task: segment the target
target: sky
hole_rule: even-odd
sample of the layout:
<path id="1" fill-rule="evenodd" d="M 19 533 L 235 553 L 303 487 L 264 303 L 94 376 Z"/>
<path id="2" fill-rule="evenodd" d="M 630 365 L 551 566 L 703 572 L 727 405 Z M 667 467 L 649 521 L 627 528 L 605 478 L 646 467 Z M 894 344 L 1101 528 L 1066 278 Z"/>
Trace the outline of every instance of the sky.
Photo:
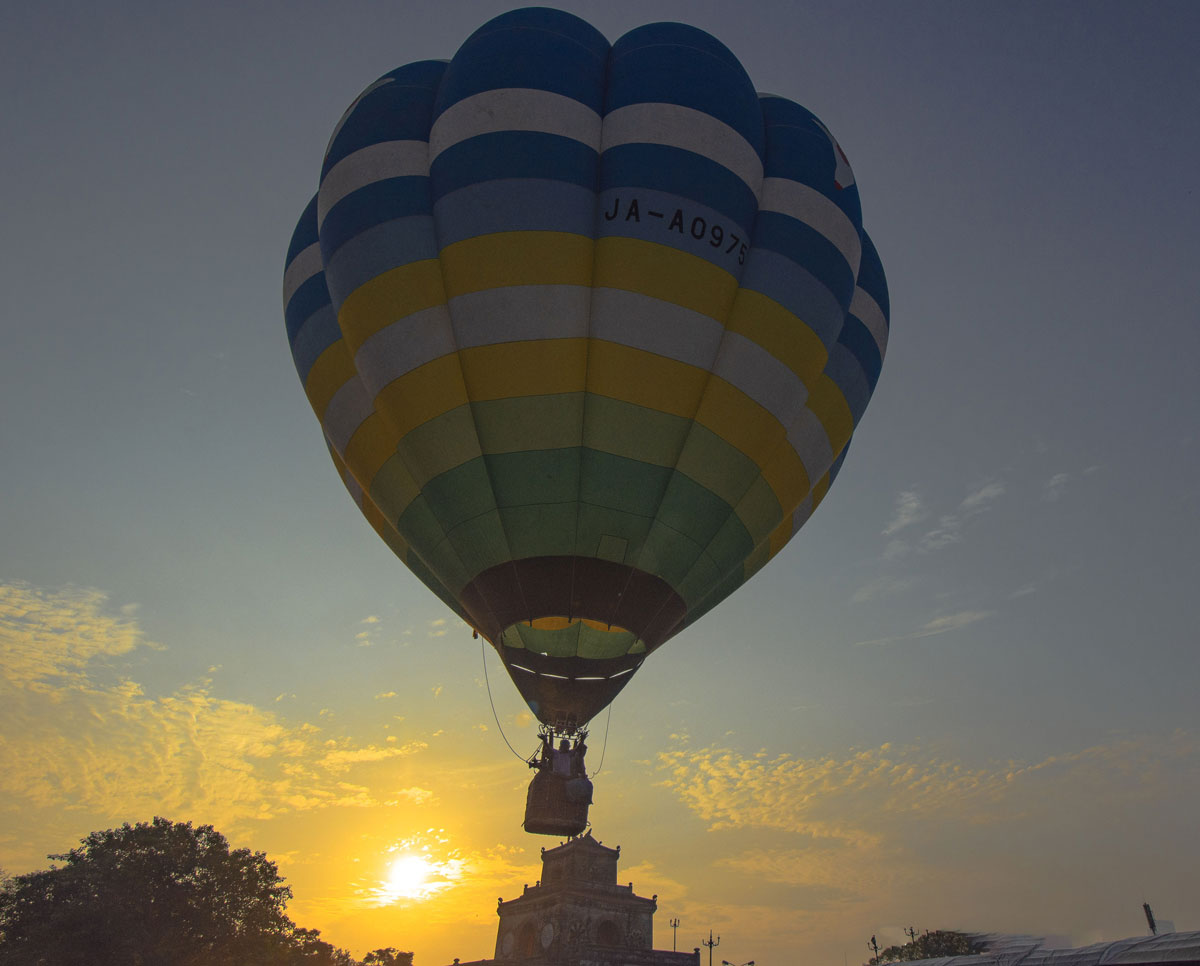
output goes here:
<path id="1" fill-rule="evenodd" d="M 868 938 L 902 942 L 905 926 L 1032 934 L 1074 945 L 1144 933 L 1143 900 L 1181 929 L 1200 929 L 1196 804 L 1200 791 L 1200 664 L 1195 603 L 1200 506 L 1197 157 L 1200 153 L 1200 7 L 1190 3 L 724 3 L 613 0 L 563 4 L 613 39 L 644 22 L 681 19 L 714 33 L 741 59 L 759 89 L 793 97 L 821 117 L 849 156 L 891 289 L 892 333 L 882 377 L 835 487 L 800 535 L 744 588 L 653 656 L 591 731 L 595 837 L 622 848 L 620 880 L 659 900 L 655 946 L 693 948 L 713 930 L 721 959 L 841 966 L 866 960 Z M 289 356 L 279 299 L 285 251 L 297 216 L 316 187 L 325 143 L 344 108 L 377 75 L 412 60 L 450 57 L 473 29 L 509 7 L 485 1 L 89 5 L 52 0 L 7 11 L 1 57 L 5 247 L 0 333 L 0 868 L 11 874 L 43 867 L 90 831 L 154 817 L 213 824 L 236 846 L 265 851 L 293 887 L 292 919 L 358 954 L 382 945 L 414 950 L 421 966 L 492 955 L 496 903 L 540 877 L 539 849 L 557 841 L 520 830 L 535 724 L 492 654 L 378 541 L 338 482 Z"/>

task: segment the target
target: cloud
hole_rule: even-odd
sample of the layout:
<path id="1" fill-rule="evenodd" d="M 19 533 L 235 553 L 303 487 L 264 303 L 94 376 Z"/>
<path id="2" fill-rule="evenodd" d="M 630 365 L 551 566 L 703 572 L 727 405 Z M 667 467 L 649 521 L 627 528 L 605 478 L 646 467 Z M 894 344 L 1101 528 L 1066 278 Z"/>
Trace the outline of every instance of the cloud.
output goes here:
<path id="1" fill-rule="evenodd" d="M 1002 761 L 976 764 L 940 757 L 920 745 L 899 747 L 889 744 L 808 758 L 763 751 L 748 753 L 728 747 L 674 748 L 658 754 L 659 782 L 727 844 L 718 865 L 760 881 L 804 890 L 805 904 L 836 902 L 906 889 L 910 883 L 959 877 L 966 886 L 975 870 L 1012 865 L 1010 853 L 1018 842 L 1035 869 L 1046 848 L 1053 848 L 1063 862 L 1073 847 L 1082 863 L 1096 860 L 1095 842 L 1119 839 L 1133 847 L 1132 833 L 1140 831 L 1152 846 L 1163 831 L 1144 828 L 1137 818 L 1158 802 L 1192 800 L 1200 790 L 1200 740 L 1180 731 L 1168 737 L 1129 738 L 1028 762 Z"/>
<path id="2" fill-rule="evenodd" d="M 375 700 L 388 699 L 393 698 L 397 696 L 397 692 L 393 691 L 386 691 L 374 695 Z"/>
<path id="3" fill-rule="evenodd" d="M 431 802 L 434 798 L 434 793 L 430 790 L 414 786 L 412 787 L 401 789 L 396 793 L 397 798 L 404 799 L 418 805 L 422 805 Z"/>
<path id="4" fill-rule="evenodd" d="M 907 490 L 900 493 L 896 500 L 895 510 L 892 519 L 884 528 L 882 532 L 884 536 L 889 536 L 921 519 L 923 515 L 923 509 L 921 499 L 915 490 Z"/>
<path id="5" fill-rule="evenodd" d="M 730 749 L 674 750 L 658 754 L 658 767 L 667 773 L 661 783 L 672 790 L 689 808 L 714 829 L 744 827 L 766 828 L 802 835 L 813 840 L 852 845 L 857 848 L 879 846 L 880 836 L 862 821 L 876 810 L 940 811 L 990 785 L 1003 784 L 1003 780 L 987 772 L 966 770 L 952 762 L 918 759 L 915 751 L 894 749 L 889 743 L 877 748 L 855 751 L 843 758 L 801 759 L 783 753 L 770 758 L 764 751 L 749 757 Z"/>
<path id="6" fill-rule="evenodd" d="M 136 607 L 129 604 L 115 612 L 107 606 L 107 596 L 95 589 L 67 588 L 57 592 L 46 592 L 23 582 L 0 584 L 0 673 L 11 686 L 42 688 L 48 686 L 58 687 L 86 680 L 88 666 L 102 659 L 126 655 L 141 647 L 162 649 L 162 645 L 147 640 L 133 615 Z"/>
<path id="7" fill-rule="evenodd" d="M 851 597 L 853 603 L 863 603 L 871 600 L 893 598 L 906 592 L 916 585 L 917 581 L 914 577 L 899 578 L 887 576 L 882 576 L 858 588 Z"/>
<path id="8" fill-rule="evenodd" d="M 1001 481 L 994 480 L 985 483 L 967 495 L 960 503 L 955 512 L 942 515 L 939 519 L 937 525 L 922 536 L 919 543 L 921 550 L 928 552 L 937 551 L 962 541 L 964 525 L 971 519 L 987 511 L 992 503 L 1006 492 L 1005 484 Z"/>
<path id="9" fill-rule="evenodd" d="M 958 630 L 970 625 L 994 617 L 994 611 L 961 611 L 956 613 L 940 616 L 928 622 L 910 636 L 918 638 L 933 636 Z"/>
<path id="10" fill-rule="evenodd" d="M 1060 499 L 1065 489 L 1070 476 L 1065 473 L 1058 473 L 1053 476 L 1044 484 L 1042 492 L 1042 499 L 1047 502 L 1055 502 Z"/>
<path id="11" fill-rule="evenodd" d="M 963 511 L 974 511 L 982 508 L 987 504 L 995 500 L 1005 492 L 1005 485 L 999 481 L 992 481 L 985 484 L 979 489 L 967 496 L 960 505 Z"/>
<path id="12" fill-rule="evenodd" d="M 13 583 L 0 585 L 0 754 L 0 811 L 21 815 L 65 809 L 121 819 L 156 814 L 198 815 L 227 826 L 286 812 L 338 805 L 360 807 L 378 803 L 366 787 L 348 783 L 341 777 L 359 764 L 418 753 L 425 744 L 411 741 L 398 747 L 359 746 L 347 739 L 321 743 L 317 726 L 287 720 L 276 712 L 216 695 L 209 681 L 187 683 L 166 694 L 152 695 L 128 675 L 140 655 L 162 646 L 148 641 L 128 608 L 113 607 L 102 591 L 73 589 L 50 591 Z"/>
<path id="13" fill-rule="evenodd" d="M 345 744 L 322 755 L 315 763 L 333 773 L 343 773 L 353 765 L 368 762 L 375 762 L 401 756 L 409 756 L 425 749 L 429 746 L 423 741 L 411 741 L 402 746 L 379 747 L 374 745 L 363 747 L 355 747 Z"/>
<path id="14" fill-rule="evenodd" d="M 995 611 L 966 610 L 950 614 L 942 615 L 932 619 L 917 629 L 907 633 L 870 640 L 857 642 L 855 646 L 878 645 L 888 645 L 902 641 L 926 638 L 960 630 L 975 623 L 989 619 L 995 615 Z"/>

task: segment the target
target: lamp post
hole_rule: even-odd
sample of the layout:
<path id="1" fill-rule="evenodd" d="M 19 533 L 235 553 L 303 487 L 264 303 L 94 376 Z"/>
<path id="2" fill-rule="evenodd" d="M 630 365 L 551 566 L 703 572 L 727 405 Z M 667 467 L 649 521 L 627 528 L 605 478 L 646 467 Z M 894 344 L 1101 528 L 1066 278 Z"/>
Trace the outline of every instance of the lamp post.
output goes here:
<path id="1" fill-rule="evenodd" d="M 669 920 L 669 924 L 673 930 L 673 951 L 676 951 L 677 928 L 680 924 L 680 920 L 676 917 Z"/>
<path id="2" fill-rule="evenodd" d="M 711 928 L 708 941 L 702 941 L 702 945 L 708 946 L 709 952 L 709 966 L 712 966 L 712 950 L 714 946 L 718 946 L 720 942 L 720 937 L 718 936 L 714 942 L 713 938 Z"/>

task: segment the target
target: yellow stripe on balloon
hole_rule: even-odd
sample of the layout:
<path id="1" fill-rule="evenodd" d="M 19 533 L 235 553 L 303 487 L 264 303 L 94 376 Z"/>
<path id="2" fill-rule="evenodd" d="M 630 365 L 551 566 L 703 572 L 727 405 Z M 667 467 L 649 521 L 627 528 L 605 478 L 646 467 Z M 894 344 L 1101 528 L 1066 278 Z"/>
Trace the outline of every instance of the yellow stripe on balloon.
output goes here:
<path id="1" fill-rule="evenodd" d="M 488 400 L 576 392 L 581 391 L 587 359 L 588 343 L 582 338 L 501 343 L 464 349 L 459 352 L 463 375 L 471 402 Z"/>
<path id="2" fill-rule="evenodd" d="M 368 416 L 353 433 L 345 449 L 344 460 L 349 470 L 365 491 L 368 491 L 378 471 L 395 452 L 397 439 L 395 432 L 377 411 Z"/>
<path id="3" fill-rule="evenodd" d="M 794 520 L 789 512 L 769 536 L 768 541 L 769 550 L 767 559 L 774 557 L 789 541 L 793 534 Z"/>
<path id="4" fill-rule="evenodd" d="M 649 352 L 601 340 L 590 340 L 587 377 L 587 391 L 688 419 L 693 416 L 693 401 L 699 398 L 709 377 L 708 371 Z"/>
<path id="5" fill-rule="evenodd" d="M 338 340 L 323 351 L 311 368 L 305 382 L 305 392 L 319 420 L 324 424 L 324 414 L 330 402 L 339 389 L 349 381 L 358 377 L 351 358 L 343 340 Z"/>
<path id="6" fill-rule="evenodd" d="M 402 438 L 419 425 L 466 402 L 467 397 L 458 355 L 446 355 L 433 360 L 392 381 L 380 391 L 375 400 L 376 409 L 386 413 L 396 432 L 398 438 Z"/>
<path id="7" fill-rule="evenodd" d="M 392 522 L 386 517 L 375 503 L 369 497 L 364 500 L 362 508 L 363 515 L 371 526 L 390 548 L 401 560 L 405 560 L 410 546 L 398 532 Z"/>
<path id="8" fill-rule="evenodd" d="M 790 444 L 786 444 L 780 448 L 776 458 L 764 470 L 763 477 L 775 494 L 785 514 L 790 514 L 806 496 L 811 486 L 808 474 L 800 458 Z"/>
<path id="9" fill-rule="evenodd" d="M 854 428 L 853 415 L 846 401 L 843 393 L 827 375 L 822 375 L 809 386 L 810 391 L 807 405 L 818 418 L 825 429 L 834 454 L 840 453 L 849 440 Z"/>
<path id="10" fill-rule="evenodd" d="M 814 511 L 827 494 L 831 485 L 830 473 L 826 472 L 813 488 L 813 507 Z"/>
<path id="11" fill-rule="evenodd" d="M 755 342 L 792 370 L 806 386 L 811 386 L 821 373 L 828 359 L 828 352 L 815 332 L 791 312 L 774 300 L 758 292 L 741 288 L 733 305 L 727 328 Z"/>
<path id="12" fill-rule="evenodd" d="M 738 281 L 726 271 L 703 259 L 667 246 L 633 238 L 607 237 L 596 241 L 596 268 L 594 286 L 621 289 L 673 303 L 724 322 L 728 315 L 738 289 Z"/>
<path id="13" fill-rule="evenodd" d="M 803 499 L 809 488 L 808 476 L 800 459 L 787 439 L 785 430 L 767 410 L 721 378 L 712 375 L 695 420 L 745 454 L 758 465 L 785 513 L 789 512 Z"/>
<path id="14" fill-rule="evenodd" d="M 478 291 L 509 286 L 551 284 L 591 286 L 594 243 L 592 239 L 572 233 L 545 231 L 515 231 L 489 234 L 456 242 L 441 250 L 440 259 L 446 293 L 451 298 Z"/>
<path id="15" fill-rule="evenodd" d="M 397 267 L 379 275 L 355 289 L 344 301 L 338 313 L 338 322 L 351 352 L 355 352 L 368 338 L 388 325 L 419 311 L 446 303 L 446 295 L 442 277 L 442 269 L 437 259 L 428 259 Z"/>

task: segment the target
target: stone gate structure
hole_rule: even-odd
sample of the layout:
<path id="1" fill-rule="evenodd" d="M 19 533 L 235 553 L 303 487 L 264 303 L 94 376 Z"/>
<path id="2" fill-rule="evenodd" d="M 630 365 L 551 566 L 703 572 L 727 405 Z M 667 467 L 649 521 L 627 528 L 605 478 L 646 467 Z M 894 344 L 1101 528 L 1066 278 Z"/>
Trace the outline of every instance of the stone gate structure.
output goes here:
<path id="1" fill-rule="evenodd" d="M 551 849 L 542 849 L 542 879 L 532 887 L 526 886 L 521 896 L 498 903 L 499 921 L 494 959 L 458 964 L 462 966 L 699 966 L 699 949 L 687 953 L 653 950 L 653 917 L 657 907 L 657 896 L 647 898 L 634 895 L 632 884 L 618 885 L 616 869 L 621 850 L 605 847 L 588 833 Z"/>

